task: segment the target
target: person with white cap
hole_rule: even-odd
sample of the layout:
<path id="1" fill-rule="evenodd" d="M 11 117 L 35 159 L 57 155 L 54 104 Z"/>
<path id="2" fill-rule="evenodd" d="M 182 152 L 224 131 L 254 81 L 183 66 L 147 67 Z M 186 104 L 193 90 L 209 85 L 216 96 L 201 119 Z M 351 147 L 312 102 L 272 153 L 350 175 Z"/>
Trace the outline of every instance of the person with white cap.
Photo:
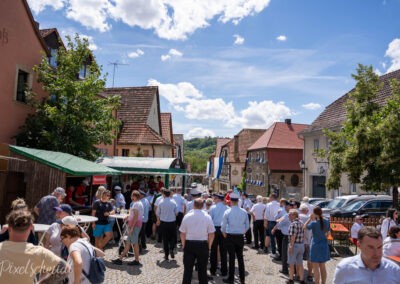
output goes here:
<path id="1" fill-rule="evenodd" d="M 36 223 L 41 224 L 45 224 L 50 225 L 56 221 L 56 213 L 53 208 L 59 206 L 63 201 L 66 195 L 65 190 L 61 187 L 57 187 L 53 192 L 52 194 L 42 197 L 39 202 L 35 205 L 34 211 L 38 216 Z"/>
<path id="2" fill-rule="evenodd" d="M 228 271 L 227 266 L 227 251 L 225 246 L 225 242 L 221 230 L 222 221 L 224 214 L 229 208 L 228 206 L 224 204 L 224 194 L 214 194 L 214 200 L 215 204 L 210 208 L 210 215 L 213 221 L 214 226 L 216 231 L 215 232 L 215 236 L 211 247 L 210 258 L 210 273 L 215 276 L 216 274 L 218 259 L 218 250 L 220 255 L 221 263 L 220 270 L 222 276 L 226 276 Z"/>
<path id="3" fill-rule="evenodd" d="M 221 226 L 221 230 L 226 242 L 226 246 L 228 253 L 229 257 L 229 261 L 228 278 L 223 279 L 223 283 L 234 283 L 235 259 L 235 255 L 238 260 L 240 282 L 245 284 L 245 269 L 243 255 L 244 240 L 244 236 L 245 232 L 249 229 L 249 222 L 247 212 L 243 209 L 238 206 L 239 195 L 235 193 L 231 193 L 230 196 L 231 204 L 231 208 L 225 211 L 222 222 Z"/>
<path id="4" fill-rule="evenodd" d="M 72 225 L 77 226 L 80 228 L 83 238 L 91 239 L 86 233 L 83 228 L 79 227 L 77 221 L 72 215 L 72 209 L 70 205 L 66 204 L 62 204 L 59 206 L 54 208 L 55 212 L 56 210 L 57 221 L 50 225 L 49 229 L 46 232 L 44 237 L 43 246 L 47 248 L 57 255 L 65 259 L 68 255 L 68 250 L 63 245 L 61 241 L 61 236 L 60 238 L 61 230 L 63 225 Z"/>
<path id="5" fill-rule="evenodd" d="M 169 255 L 171 255 L 171 258 L 174 258 L 174 251 L 176 243 L 176 218 L 178 211 L 175 201 L 171 198 L 170 193 L 171 195 L 170 189 L 166 188 L 162 188 L 163 193 L 165 198 L 158 204 L 156 212 L 157 220 L 157 224 L 161 231 L 165 257 L 164 258 L 165 260 L 169 260 Z"/>
<path id="6" fill-rule="evenodd" d="M 117 185 L 117 186 L 114 187 L 115 197 L 116 205 L 115 203 L 116 208 L 120 210 L 125 208 L 126 202 L 124 196 L 121 192 L 121 187 Z"/>

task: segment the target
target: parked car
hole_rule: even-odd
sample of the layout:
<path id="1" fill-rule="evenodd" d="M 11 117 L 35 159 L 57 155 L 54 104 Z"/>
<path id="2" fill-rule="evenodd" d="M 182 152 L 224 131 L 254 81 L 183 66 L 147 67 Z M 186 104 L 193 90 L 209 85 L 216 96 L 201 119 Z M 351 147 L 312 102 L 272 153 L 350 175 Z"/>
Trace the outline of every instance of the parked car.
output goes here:
<path id="1" fill-rule="evenodd" d="M 313 205 L 313 206 L 322 208 L 326 208 L 332 200 L 333 199 L 320 199 L 322 200 L 317 200 L 311 204 Z"/>
<path id="2" fill-rule="evenodd" d="M 369 199 L 359 200 L 352 203 L 344 207 L 331 211 L 330 214 L 331 217 L 344 217 L 351 218 L 357 215 L 361 215 L 366 217 L 369 216 L 373 216 L 378 217 L 386 214 L 387 210 L 393 205 L 392 198 L 391 196 L 377 196 Z"/>
<path id="3" fill-rule="evenodd" d="M 325 200 L 325 198 L 311 197 L 313 198 L 309 198 L 309 203 L 313 205 L 315 205 L 315 203 L 320 201 Z"/>
<path id="4" fill-rule="evenodd" d="M 386 197 L 387 195 L 366 194 L 363 194 L 359 195 L 347 195 L 339 196 L 335 198 L 324 208 L 322 208 L 324 218 L 325 217 L 329 217 L 331 211 L 335 210 L 336 209 L 342 208 L 354 202 L 361 200 L 367 200 L 376 197 Z"/>

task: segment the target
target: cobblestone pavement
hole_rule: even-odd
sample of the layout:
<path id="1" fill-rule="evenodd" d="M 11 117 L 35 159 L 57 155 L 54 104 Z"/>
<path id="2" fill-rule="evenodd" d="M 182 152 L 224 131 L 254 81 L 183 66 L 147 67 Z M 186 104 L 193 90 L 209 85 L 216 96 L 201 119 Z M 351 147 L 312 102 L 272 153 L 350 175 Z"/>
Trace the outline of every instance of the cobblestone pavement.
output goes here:
<path id="1" fill-rule="evenodd" d="M 122 265 L 116 265 L 110 262 L 118 255 L 118 249 L 117 245 L 107 248 L 105 257 L 107 269 L 105 283 L 125 284 L 124 283 L 134 284 L 147 283 L 159 283 L 168 284 L 181 283 L 183 274 L 183 261 L 182 263 L 183 254 L 182 249 L 179 248 L 174 260 L 165 261 L 163 258 L 162 248 L 161 244 L 157 244 L 152 240 L 150 240 L 144 253 L 140 258 L 142 266 L 129 266 L 125 263 Z M 269 255 L 257 251 L 246 245 L 244 250 L 244 254 L 246 274 L 246 283 L 250 284 L 257 283 L 285 283 L 287 277 L 280 273 L 281 266 L 280 263 L 273 262 Z M 337 257 L 333 257 L 327 264 L 328 279 L 327 283 L 332 283 L 333 276 L 336 265 L 343 258 Z M 217 271 L 217 275 L 208 283 L 222 283 L 223 276 L 219 276 Z M 197 278 L 197 272 L 193 271 L 193 284 L 198 283 Z M 237 268 L 236 266 L 235 281 L 239 284 Z M 127 262 L 134 259 L 131 257 L 124 260 Z"/>

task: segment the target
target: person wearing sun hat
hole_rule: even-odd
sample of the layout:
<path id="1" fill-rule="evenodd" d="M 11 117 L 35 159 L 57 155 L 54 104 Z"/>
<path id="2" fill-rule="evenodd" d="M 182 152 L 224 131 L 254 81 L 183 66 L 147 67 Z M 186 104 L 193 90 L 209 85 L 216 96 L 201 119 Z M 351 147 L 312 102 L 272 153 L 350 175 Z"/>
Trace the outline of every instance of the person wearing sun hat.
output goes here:
<path id="1" fill-rule="evenodd" d="M 70 205 L 66 204 L 62 204 L 53 208 L 56 214 L 57 221 L 50 225 L 50 226 L 46 232 L 44 237 L 43 246 L 47 248 L 57 255 L 63 258 L 63 251 L 65 247 L 62 244 L 60 236 L 62 227 L 62 225 L 65 223 L 61 221 L 69 217 L 75 219 L 71 215 L 72 213 L 72 209 Z M 77 225 L 77 221 L 75 220 Z"/>

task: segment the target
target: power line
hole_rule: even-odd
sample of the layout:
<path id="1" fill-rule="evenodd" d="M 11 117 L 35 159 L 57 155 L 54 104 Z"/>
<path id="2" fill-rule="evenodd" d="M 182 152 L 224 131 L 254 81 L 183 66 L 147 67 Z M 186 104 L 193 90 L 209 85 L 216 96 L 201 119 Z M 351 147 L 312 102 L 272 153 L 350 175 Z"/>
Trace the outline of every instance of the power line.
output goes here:
<path id="1" fill-rule="evenodd" d="M 113 70 L 112 83 L 112 87 L 114 87 L 114 83 L 115 75 L 116 67 L 120 65 L 128 65 L 130 64 L 120 63 L 117 61 L 114 62 L 109 62 L 109 65 L 113 65 Z"/>

